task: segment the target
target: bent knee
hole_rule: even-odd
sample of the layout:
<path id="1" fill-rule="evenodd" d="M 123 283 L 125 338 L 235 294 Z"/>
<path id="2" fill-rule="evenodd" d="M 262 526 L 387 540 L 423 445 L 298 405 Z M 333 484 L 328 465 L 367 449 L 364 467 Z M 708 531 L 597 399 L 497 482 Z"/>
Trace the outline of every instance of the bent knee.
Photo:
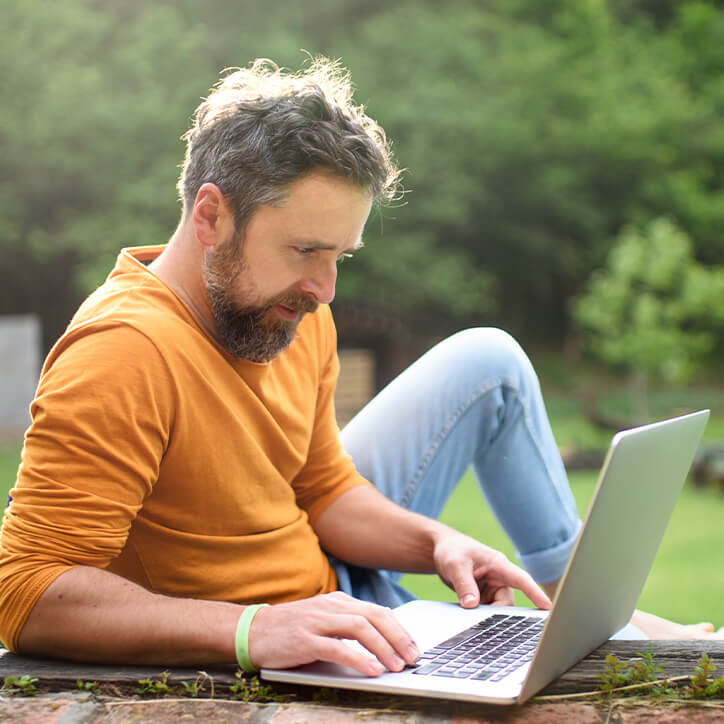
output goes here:
<path id="1" fill-rule="evenodd" d="M 459 364 L 468 370 L 472 369 L 497 377 L 517 387 L 523 382 L 531 377 L 538 381 L 529 359 L 520 345 L 513 336 L 501 329 L 493 327 L 477 327 L 464 330 L 453 335 L 445 341 L 450 341 L 452 351 Z"/>

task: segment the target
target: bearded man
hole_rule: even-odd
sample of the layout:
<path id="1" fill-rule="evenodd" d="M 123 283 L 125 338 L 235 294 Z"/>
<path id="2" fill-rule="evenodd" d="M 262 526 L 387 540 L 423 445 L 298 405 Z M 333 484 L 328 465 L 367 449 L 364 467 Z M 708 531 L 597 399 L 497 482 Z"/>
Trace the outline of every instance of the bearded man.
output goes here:
<path id="1" fill-rule="evenodd" d="M 84 302 L 43 365 L 18 475 L 0 537 L 0 637 L 12 651 L 80 660 L 185 665 L 237 661 L 246 670 L 291 666 L 321 659 L 351 666 L 370 676 L 413 663 L 420 652 L 388 608 L 413 598 L 398 582 L 401 571 L 436 573 L 455 590 L 461 606 L 512 602 L 512 588 L 522 589 L 537 606 L 549 607 L 549 598 L 533 580 L 553 591 L 581 526 L 531 365 L 517 344 L 499 329 L 467 330 L 436 346 L 374 399 L 339 435 L 332 400 L 338 372 L 335 331 L 330 310 L 340 260 L 361 248 L 363 229 L 372 206 L 395 198 L 399 176 L 382 129 L 352 102 L 349 78 L 336 64 L 320 59 L 304 72 L 289 74 L 262 60 L 225 77 L 197 109 L 179 185 L 184 210 L 178 227 L 166 246 L 125 248 L 105 283 Z M 459 478 L 470 465 L 497 517 L 517 547 L 524 571 L 490 548 L 435 521 Z M 359 640 L 361 651 L 344 645 L 343 638 Z"/>

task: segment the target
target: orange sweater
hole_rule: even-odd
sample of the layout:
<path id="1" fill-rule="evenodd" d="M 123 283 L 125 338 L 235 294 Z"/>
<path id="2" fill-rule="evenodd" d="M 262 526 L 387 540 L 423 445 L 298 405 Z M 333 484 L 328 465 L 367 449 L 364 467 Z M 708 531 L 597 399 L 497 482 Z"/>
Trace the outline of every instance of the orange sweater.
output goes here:
<path id="1" fill-rule="evenodd" d="M 123 250 L 107 281 L 86 300 L 48 356 L 42 371 L 16 483 L 0 534 L 0 639 L 13 651 L 28 614 L 43 591 L 59 575 L 77 564 L 105 568 L 155 591 L 178 596 L 240 602 L 282 602 L 336 589 L 335 576 L 310 524 L 342 492 L 364 482 L 339 444 L 332 399 L 338 371 L 335 330 L 328 306 L 304 318 L 290 347 L 268 365 L 235 360 L 211 339 L 176 295 L 140 262 L 154 259 L 162 247 Z"/>

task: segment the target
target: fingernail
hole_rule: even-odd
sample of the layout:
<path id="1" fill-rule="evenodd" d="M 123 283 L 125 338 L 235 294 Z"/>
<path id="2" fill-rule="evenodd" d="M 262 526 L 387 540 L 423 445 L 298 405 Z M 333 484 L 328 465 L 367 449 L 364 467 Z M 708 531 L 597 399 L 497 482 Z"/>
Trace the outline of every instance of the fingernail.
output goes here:
<path id="1" fill-rule="evenodd" d="M 370 660 L 367 664 L 366 669 L 368 676 L 379 676 L 383 672 L 384 668 L 380 662 L 375 660 Z"/>
<path id="2" fill-rule="evenodd" d="M 475 597 L 471 594 L 466 594 L 468 595 L 464 595 L 461 602 L 463 606 L 468 606 L 474 604 L 475 600 Z"/>
<path id="3" fill-rule="evenodd" d="M 417 647 L 413 643 L 407 650 L 407 657 L 409 662 L 412 663 L 419 658 L 420 653 Z"/>
<path id="4" fill-rule="evenodd" d="M 393 655 L 392 660 L 393 666 L 393 670 L 397 671 L 401 670 L 405 667 L 405 663 L 402 658 L 396 655 Z"/>

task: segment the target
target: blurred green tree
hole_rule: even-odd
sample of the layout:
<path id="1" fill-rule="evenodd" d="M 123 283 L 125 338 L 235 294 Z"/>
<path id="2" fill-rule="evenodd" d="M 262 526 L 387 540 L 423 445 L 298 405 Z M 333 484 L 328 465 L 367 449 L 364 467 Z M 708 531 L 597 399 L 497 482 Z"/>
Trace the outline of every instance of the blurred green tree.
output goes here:
<path id="1" fill-rule="evenodd" d="M 0 250 L 3 256 L 0 299 L 3 311 L 37 311 L 45 320 L 46 344 L 50 344 L 68 320 L 80 297 L 103 279 L 120 247 L 163 242 L 177 222 L 178 208 L 173 187 L 184 145 L 178 140 L 185 129 L 189 112 L 214 73 L 198 52 L 198 31 L 183 24 L 174 10 L 153 5 L 122 21 L 90 0 L 74 0 L 61 4 L 49 2 L 17 3 L 2 0 L 4 31 L 0 51 L 1 76 L 0 139 L 3 155 L 0 177 Z"/>
<path id="2" fill-rule="evenodd" d="M 558 0 L 478 3 L 471 0 L 450 0 L 442 13 L 438 3 L 403 0 L 362 21 L 343 54 L 373 115 L 380 117 L 394 142 L 402 165 L 408 167 L 409 203 L 386 228 L 392 245 L 400 228 L 410 240 L 418 236 L 431 240 L 420 248 L 425 255 L 453 249 L 468 269 L 462 281 L 479 276 L 478 305 L 467 309 L 465 321 L 496 323 L 528 341 L 558 345 L 569 331 L 568 300 L 579 292 L 590 271 L 604 260 L 609 240 L 623 224 L 667 213 L 680 216 L 712 263 L 722 255 L 722 239 L 717 229 L 724 223 L 721 107 L 717 102 L 720 74 L 714 72 L 724 55 L 716 28 L 724 28 L 722 11 L 702 2 L 683 9 L 663 30 L 637 15 L 623 23 L 606 1 Z M 705 94 L 694 89 L 692 64 L 705 86 Z M 367 275 L 367 259 L 360 258 L 360 268 Z"/>
<path id="3" fill-rule="evenodd" d="M 121 246 L 164 242 L 179 216 L 173 183 L 184 150 L 179 140 L 193 108 L 221 70 L 264 55 L 292 68 L 305 61 L 301 49 L 343 59 L 358 88 L 357 97 L 388 131 L 406 175 L 407 203 L 370 220 L 366 234 L 368 248 L 341 272 L 338 289 L 339 304 L 370 307 L 397 320 L 417 337 L 443 334 L 467 324 L 497 324 L 524 340 L 558 347 L 570 330 L 569 301 L 605 258 L 610 238 L 624 225 L 670 213 L 691 235 L 700 264 L 720 264 L 724 247 L 724 125 L 724 13 L 719 2 L 585 0 L 449 0 L 443 8 L 431 0 L 401 0 L 393 5 L 377 0 L 277 0 L 273 14 L 262 0 L 169 0 L 114 2 L 107 0 L 19 3 L 0 0 L 3 19 L 0 134 L 4 155 L 0 172 L 0 311 L 41 311 L 46 319 L 55 315 L 47 341 L 57 335 L 80 296 L 100 281 Z"/>
<path id="4" fill-rule="evenodd" d="M 706 268 L 694 260 L 691 241 L 687 234 L 668 219 L 658 217 L 642 228 L 631 226 L 624 228 L 611 247 L 605 266 L 592 274 L 583 294 L 575 302 L 575 315 L 583 329 L 590 352 L 606 363 L 626 369 L 630 376 L 637 423 L 648 420 L 647 387 L 649 380 L 656 379 L 679 383 L 690 381 L 714 345 L 716 328 L 724 322 L 724 266 Z"/>

